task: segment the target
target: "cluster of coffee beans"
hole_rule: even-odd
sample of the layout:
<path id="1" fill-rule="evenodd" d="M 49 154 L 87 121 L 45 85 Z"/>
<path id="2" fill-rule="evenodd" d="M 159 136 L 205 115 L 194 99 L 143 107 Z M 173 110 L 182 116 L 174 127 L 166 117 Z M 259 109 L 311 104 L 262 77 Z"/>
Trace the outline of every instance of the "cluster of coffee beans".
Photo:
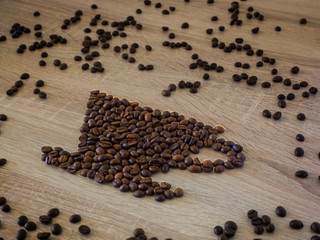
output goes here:
<path id="1" fill-rule="evenodd" d="M 233 221 L 226 221 L 224 225 L 224 229 L 223 227 L 218 225 L 214 227 L 214 234 L 218 236 L 218 240 L 226 240 L 235 236 L 237 229 L 238 228 L 236 223 Z"/>
<path id="2" fill-rule="evenodd" d="M 157 239 L 159 238 L 155 237 L 148 238 L 145 233 L 144 229 L 140 228 L 136 228 L 133 232 L 133 236 L 126 239 L 127 240 L 159 240 Z M 164 240 L 172 240 L 171 238 L 167 238 Z"/>
<path id="3" fill-rule="evenodd" d="M 193 118 L 187 119 L 176 112 L 162 111 L 148 107 L 142 107 L 136 102 L 130 102 L 126 99 L 120 99 L 95 90 L 91 92 L 85 113 L 84 122 L 80 129 L 79 148 L 77 152 L 70 153 L 58 147 L 43 146 L 41 159 L 50 165 L 58 166 L 73 174 L 80 170 L 80 175 L 94 180 L 99 183 L 112 183 L 114 187 L 118 187 L 123 192 L 131 191 L 135 197 L 154 196 L 157 201 L 162 201 L 183 195 L 182 189 L 178 188 L 172 191 L 171 184 L 163 182 L 159 183 L 151 179 L 152 174 L 159 172 L 167 173 L 170 168 L 188 169 L 191 173 L 210 172 L 222 173 L 226 169 L 240 168 L 244 165 L 245 157 L 242 146 L 231 141 L 227 141 L 222 138 L 218 138 L 218 134 L 225 131 L 221 126 L 213 127 L 200 122 Z M 205 147 L 227 154 L 227 160 L 218 159 L 214 161 L 206 160 L 202 162 L 197 158 L 190 157 L 191 153 L 196 154 Z"/>
<path id="4" fill-rule="evenodd" d="M 60 210 L 57 208 L 51 208 L 45 215 L 41 215 L 38 219 L 41 224 L 50 226 L 51 224 L 50 231 L 46 232 L 38 232 L 36 236 L 38 240 L 45 240 L 50 238 L 51 234 L 56 236 L 62 234 L 62 226 L 58 223 L 52 223 L 55 218 L 60 214 Z M 22 240 L 26 239 L 28 234 L 37 230 L 37 224 L 29 219 L 26 215 L 22 215 L 17 218 L 17 222 L 18 226 L 23 227 L 16 232 L 16 240 Z M 7 199 L 4 197 L 0 197 L 0 205 L 3 212 L 8 213 L 11 211 L 11 207 L 7 203 Z M 91 231 L 90 227 L 86 225 L 80 225 L 77 231 L 83 235 L 88 235 Z M 75 214 L 69 217 L 70 223 L 75 224 L 80 222 L 82 218 L 79 214 Z M 0 234 L 0 240 L 4 240 L 3 239 Z M 0 228 L 1 226 L 1 220 L 0 222 Z"/>
<path id="5" fill-rule="evenodd" d="M 265 227 L 266 232 L 271 233 L 275 231 L 275 227 L 274 224 L 271 223 L 271 219 L 268 215 L 264 215 L 260 218 L 257 211 L 253 209 L 252 209 L 248 211 L 247 215 L 250 220 L 251 220 L 251 223 L 254 227 L 254 232 L 258 235 L 262 235 L 264 232 L 264 225 Z"/>

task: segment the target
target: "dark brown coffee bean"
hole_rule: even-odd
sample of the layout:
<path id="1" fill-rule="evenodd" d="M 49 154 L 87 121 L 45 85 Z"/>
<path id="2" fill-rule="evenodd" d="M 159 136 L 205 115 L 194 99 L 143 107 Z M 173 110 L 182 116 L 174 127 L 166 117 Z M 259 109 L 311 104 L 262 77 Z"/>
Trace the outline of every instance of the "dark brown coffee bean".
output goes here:
<path id="1" fill-rule="evenodd" d="M 259 31 L 259 27 L 256 27 L 251 30 L 251 31 L 253 34 L 257 34 Z"/>
<path id="2" fill-rule="evenodd" d="M 159 202 L 161 202 L 165 201 L 166 198 L 165 198 L 164 194 L 159 194 L 155 196 L 155 200 Z"/>
<path id="3" fill-rule="evenodd" d="M 289 100 L 293 100 L 295 97 L 296 96 L 292 93 L 289 93 L 287 96 L 288 101 Z"/>
<path id="4" fill-rule="evenodd" d="M 20 79 L 25 80 L 29 78 L 31 76 L 27 73 L 23 73 L 20 77 Z"/>
<path id="5" fill-rule="evenodd" d="M 316 235 L 315 235 L 311 237 L 311 240 L 320 240 L 320 236 Z"/>
<path id="6" fill-rule="evenodd" d="M 262 219 L 262 223 L 265 225 L 269 225 L 271 223 L 271 219 L 268 215 L 264 215 L 260 218 Z"/>
<path id="7" fill-rule="evenodd" d="M 263 221 L 260 217 L 256 216 L 258 217 L 254 217 L 251 219 L 251 223 L 253 226 L 257 226 L 262 224 L 263 222 Z"/>
<path id="8" fill-rule="evenodd" d="M 53 61 L 53 64 L 56 66 L 60 66 L 61 65 L 61 61 L 58 59 L 57 59 Z"/>
<path id="9" fill-rule="evenodd" d="M 7 201 L 5 197 L 0 197 L 0 206 L 2 206 L 7 203 L 5 202 Z"/>
<path id="10" fill-rule="evenodd" d="M 136 228 L 133 232 L 134 237 L 138 237 L 145 234 L 145 231 L 141 228 Z"/>
<path id="11" fill-rule="evenodd" d="M 304 136 L 301 134 L 297 134 L 296 136 L 296 140 L 302 142 L 305 140 Z"/>
<path id="12" fill-rule="evenodd" d="M 225 227 L 224 231 L 224 235 L 231 238 L 235 235 L 236 231 L 233 229 L 229 227 Z"/>
<path id="13" fill-rule="evenodd" d="M 303 224 L 301 221 L 297 220 L 292 220 L 291 222 L 290 220 L 289 226 L 294 229 L 302 229 L 304 225 Z"/>
<path id="14" fill-rule="evenodd" d="M 44 86 L 44 81 L 42 80 L 38 80 L 35 84 L 36 87 L 40 87 Z"/>
<path id="15" fill-rule="evenodd" d="M 43 224 L 46 224 L 47 225 L 51 223 L 52 222 L 52 218 L 51 217 L 46 215 L 43 215 L 39 217 L 39 221 Z"/>
<path id="16" fill-rule="evenodd" d="M 237 224 L 235 222 L 231 221 L 227 221 L 226 223 L 225 221 L 224 227 L 226 228 L 230 228 L 234 230 L 235 232 L 237 229 Z"/>
<path id="17" fill-rule="evenodd" d="M 303 25 L 307 23 L 307 19 L 305 18 L 301 18 L 299 21 L 300 24 Z"/>
<path id="18" fill-rule="evenodd" d="M 266 231 L 269 233 L 271 233 L 275 231 L 275 227 L 274 224 L 268 224 L 266 227 Z"/>
<path id="19" fill-rule="evenodd" d="M 173 199 L 174 197 L 174 192 L 172 190 L 168 189 L 169 190 L 165 190 L 164 193 L 166 199 Z"/>
<path id="20" fill-rule="evenodd" d="M 6 213 L 11 211 L 11 207 L 7 204 L 3 204 L 5 205 L 2 205 L 1 209 L 3 212 L 7 212 Z"/>
<path id="21" fill-rule="evenodd" d="M 188 167 L 188 170 L 192 173 L 200 173 L 202 170 L 200 166 L 196 165 L 192 165 Z"/>
<path id="22" fill-rule="evenodd" d="M 24 226 L 27 231 L 33 231 L 37 229 L 37 225 L 33 222 L 32 221 L 28 221 Z"/>
<path id="23" fill-rule="evenodd" d="M 4 158 L 1 158 L 0 161 L 0 167 L 5 165 L 7 162 L 8 161 Z"/>
<path id="24" fill-rule="evenodd" d="M 168 91 L 170 91 L 171 92 L 176 90 L 176 85 L 174 84 L 169 84 L 168 87 Z"/>
<path id="25" fill-rule="evenodd" d="M 247 215 L 249 219 L 252 219 L 258 216 L 258 212 L 255 210 L 252 209 L 248 211 Z"/>
<path id="26" fill-rule="evenodd" d="M 224 234 L 222 234 L 218 236 L 218 240 L 227 240 L 230 238 L 228 237 Z"/>
<path id="27" fill-rule="evenodd" d="M 178 187 L 178 189 L 177 187 L 174 191 L 174 196 L 179 198 L 183 196 L 184 194 L 183 189 Z"/>
<path id="28" fill-rule="evenodd" d="M 308 176 L 308 172 L 307 172 L 303 170 L 300 170 L 296 172 L 295 175 L 296 177 L 301 178 L 307 178 Z"/>
<path id="29" fill-rule="evenodd" d="M 282 114 L 282 113 L 278 111 L 279 112 L 275 112 L 272 116 L 274 120 L 279 120 L 281 118 Z"/>
<path id="30" fill-rule="evenodd" d="M 300 112 L 297 116 L 297 119 L 301 121 L 304 121 L 306 119 L 305 114 L 301 113 Z"/>
<path id="31" fill-rule="evenodd" d="M 260 226 L 255 226 L 254 228 L 254 232 L 258 235 L 262 235 L 264 231 L 264 230 L 263 226 L 259 225 Z"/>
<path id="32" fill-rule="evenodd" d="M 162 92 L 161 92 L 163 96 L 166 96 L 167 97 L 171 95 L 170 91 L 165 89 L 166 90 L 162 90 Z"/>
<path id="33" fill-rule="evenodd" d="M 60 224 L 55 223 L 55 225 L 54 223 L 51 227 L 51 231 L 53 235 L 58 235 L 62 232 L 62 228 Z"/>
<path id="34" fill-rule="evenodd" d="M 91 230 L 87 225 L 80 225 L 78 229 L 78 231 L 82 234 L 86 235 L 90 234 Z"/>
<path id="35" fill-rule="evenodd" d="M 37 233 L 37 238 L 40 240 L 46 240 L 50 238 L 51 233 L 49 232 L 41 232 Z"/>
<path id="36" fill-rule="evenodd" d="M 296 66 L 291 69 L 291 73 L 296 74 L 298 73 L 300 69 L 298 69 L 300 68 Z"/>
<path id="37" fill-rule="evenodd" d="M 143 196 L 145 195 L 144 191 L 140 190 L 137 190 L 133 192 L 133 196 L 139 198 L 145 197 Z"/>
<path id="38" fill-rule="evenodd" d="M 27 236 L 27 232 L 23 229 L 21 229 L 17 231 L 16 235 L 16 239 L 19 240 L 24 240 Z"/>
<path id="39" fill-rule="evenodd" d="M 214 232 L 217 236 L 221 235 L 224 231 L 222 227 L 220 226 L 215 226 L 214 228 Z"/>
<path id="40" fill-rule="evenodd" d="M 28 218 L 25 216 L 23 215 L 19 217 L 18 216 L 17 223 L 19 226 L 23 226 L 28 222 Z"/>
<path id="41" fill-rule="evenodd" d="M 186 85 L 185 81 L 181 80 L 180 82 L 179 80 L 178 86 L 180 89 L 184 89 L 186 86 Z"/>
<path id="42" fill-rule="evenodd" d="M 81 221 L 81 216 L 77 214 L 73 214 L 75 215 L 70 216 L 69 221 L 72 223 L 77 223 Z"/>
<path id="43" fill-rule="evenodd" d="M 319 234 L 320 234 L 320 223 L 318 222 L 313 222 L 310 227 L 313 232 Z"/>
<path id="44" fill-rule="evenodd" d="M 286 209 L 284 207 L 280 206 L 279 205 L 276 209 L 276 211 L 275 211 L 278 216 L 281 217 L 285 217 L 286 215 Z"/>
<path id="45" fill-rule="evenodd" d="M 302 157 L 304 155 L 304 151 L 303 148 L 299 147 L 297 147 L 294 152 L 297 157 Z"/>
<path id="46" fill-rule="evenodd" d="M 41 92 L 38 94 L 39 98 L 44 99 L 48 96 L 47 95 L 45 92 Z"/>
<path id="47" fill-rule="evenodd" d="M 270 88 L 271 87 L 271 83 L 269 82 L 263 82 L 262 85 L 263 88 Z"/>
<path id="48" fill-rule="evenodd" d="M 281 108 L 285 108 L 286 106 L 286 101 L 284 100 L 279 100 L 278 102 L 278 106 Z"/>
<path id="49" fill-rule="evenodd" d="M 319 90 L 315 87 L 310 87 L 309 89 L 309 93 L 312 94 L 316 94 L 318 91 Z"/>
<path id="50" fill-rule="evenodd" d="M 60 212 L 58 208 L 54 208 L 50 209 L 47 213 L 47 216 L 51 217 L 52 218 L 53 218 L 59 215 Z"/>
<path id="51" fill-rule="evenodd" d="M 268 110 L 264 110 L 262 113 L 263 116 L 267 118 L 271 118 L 271 112 Z"/>

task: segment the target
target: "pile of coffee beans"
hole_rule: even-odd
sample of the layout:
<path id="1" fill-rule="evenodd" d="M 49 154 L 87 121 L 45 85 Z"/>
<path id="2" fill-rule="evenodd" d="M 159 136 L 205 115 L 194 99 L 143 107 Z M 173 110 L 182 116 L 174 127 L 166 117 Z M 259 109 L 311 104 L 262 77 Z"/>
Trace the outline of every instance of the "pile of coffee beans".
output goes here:
<path id="1" fill-rule="evenodd" d="M 191 173 L 210 172 L 222 173 L 225 169 L 239 168 L 244 165 L 245 157 L 242 146 L 233 142 L 217 136 L 225 130 L 220 126 L 214 127 L 207 125 L 192 118 L 187 119 L 176 112 L 162 111 L 148 107 L 142 107 L 136 102 L 130 102 L 126 99 L 120 99 L 95 90 L 91 92 L 85 113 L 84 122 L 80 129 L 81 134 L 78 152 L 69 153 L 60 147 L 43 146 L 41 160 L 51 165 L 61 168 L 72 174 L 79 171 L 80 175 L 94 180 L 98 183 L 111 183 L 123 192 L 131 191 L 135 197 L 153 196 L 159 202 L 183 195 L 182 189 L 177 188 L 172 192 L 170 183 L 163 182 L 159 183 L 151 179 L 152 174 L 160 172 L 166 173 L 171 168 L 188 169 Z M 206 160 L 202 162 L 197 158 L 191 158 L 190 153 L 196 154 L 204 147 L 227 154 L 227 159 Z"/>
<path id="2" fill-rule="evenodd" d="M 238 228 L 236 223 L 232 221 L 226 221 L 224 225 L 224 229 L 223 227 L 218 225 L 214 227 L 214 234 L 218 236 L 218 240 L 226 240 L 235 236 L 237 229 Z"/>
<path id="3" fill-rule="evenodd" d="M 264 215 L 260 218 L 257 211 L 253 209 L 252 209 L 248 211 L 247 215 L 248 217 L 251 221 L 251 223 L 254 227 L 254 233 L 256 233 L 257 235 L 261 235 L 265 232 L 263 231 L 266 230 L 266 232 L 271 233 L 275 231 L 275 227 L 274 224 L 271 223 L 271 219 L 268 215 Z"/>

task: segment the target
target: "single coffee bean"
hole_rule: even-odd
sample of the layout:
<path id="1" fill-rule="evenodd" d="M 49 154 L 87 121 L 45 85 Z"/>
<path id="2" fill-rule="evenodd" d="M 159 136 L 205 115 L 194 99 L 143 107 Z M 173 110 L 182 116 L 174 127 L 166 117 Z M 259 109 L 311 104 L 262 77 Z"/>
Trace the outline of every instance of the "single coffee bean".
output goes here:
<path id="1" fill-rule="evenodd" d="M 254 232 L 258 235 L 262 235 L 264 231 L 264 230 L 263 226 L 259 225 L 254 227 Z"/>
<path id="2" fill-rule="evenodd" d="M 289 226 L 294 229 L 302 229 L 304 225 L 303 224 L 301 221 L 297 220 L 292 220 L 291 222 L 290 220 Z"/>
<path id="3" fill-rule="evenodd" d="M 77 223 L 81 221 L 81 216 L 77 214 L 75 214 L 69 217 L 69 221 L 72 223 Z"/>
<path id="4" fill-rule="evenodd" d="M 145 233 L 144 229 L 140 228 L 136 228 L 133 232 L 134 237 L 138 237 L 144 235 L 145 235 Z"/>
<path id="5" fill-rule="evenodd" d="M 48 53 L 46 52 L 42 52 L 41 55 L 42 58 L 44 58 L 48 57 Z"/>
<path id="6" fill-rule="evenodd" d="M 316 94 L 318 91 L 319 90 L 315 87 L 310 87 L 309 89 L 309 93 L 312 94 Z"/>
<path id="7" fill-rule="evenodd" d="M 50 238 L 51 233 L 49 232 L 41 232 L 37 233 L 37 238 L 40 240 L 46 240 Z"/>
<path id="8" fill-rule="evenodd" d="M 307 172 L 303 170 L 300 170 L 296 172 L 295 175 L 296 177 L 301 178 L 307 178 L 308 176 L 308 172 Z"/>
<path id="9" fill-rule="evenodd" d="M 296 140 L 302 142 L 306 139 L 305 138 L 302 134 L 297 134 L 296 136 Z"/>
<path id="10" fill-rule="evenodd" d="M 303 25 L 307 23 L 307 19 L 305 18 L 301 18 L 299 21 L 300 24 Z"/>
<path id="11" fill-rule="evenodd" d="M 144 197 L 145 194 L 144 191 L 143 191 L 139 189 L 139 190 L 134 191 L 133 194 L 134 197 L 140 198 Z"/>
<path id="12" fill-rule="evenodd" d="M 224 231 L 224 235 L 225 235 L 230 238 L 232 238 L 235 234 L 236 232 L 237 231 L 229 227 L 225 227 Z"/>
<path id="13" fill-rule="evenodd" d="M 19 240 L 24 240 L 27 236 L 27 232 L 23 229 L 21 229 L 17 231 L 16 235 L 16 239 Z"/>
<path id="14" fill-rule="evenodd" d="M 279 94 L 277 98 L 280 100 L 284 100 L 285 99 L 285 95 L 283 94 Z"/>
<path id="15" fill-rule="evenodd" d="M 165 201 L 166 198 L 165 198 L 164 194 L 157 194 L 155 197 L 155 199 L 156 201 L 161 202 Z"/>
<path id="16" fill-rule="evenodd" d="M 305 114 L 301 113 L 300 112 L 297 116 L 297 119 L 301 121 L 304 121 L 306 119 Z"/>
<path id="17" fill-rule="evenodd" d="M 297 157 L 302 157 L 304 155 L 304 151 L 303 148 L 299 147 L 297 147 L 294 152 Z"/>
<path id="18" fill-rule="evenodd" d="M 252 219 L 258 216 L 258 212 L 256 210 L 252 209 L 248 211 L 247 215 L 249 219 Z"/>
<path id="19" fill-rule="evenodd" d="M 296 96 L 292 93 L 289 93 L 287 96 L 287 100 L 293 100 L 295 97 Z"/>
<path id="20" fill-rule="evenodd" d="M 165 89 L 164 91 L 163 89 L 161 93 L 162 95 L 167 97 L 171 95 L 170 91 Z"/>
<path id="21" fill-rule="evenodd" d="M 310 95 L 309 92 L 303 92 L 302 95 L 302 97 L 307 98 L 309 98 Z"/>
<path id="22" fill-rule="evenodd" d="M 190 88 L 189 92 L 190 90 L 190 93 L 197 93 L 198 92 L 197 88 L 191 87 L 193 88 Z"/>
<path id="23" fill-rule="evenodd" d="M 184 194 L 183 189 L 178 187 L 178 189 L 177 187 L 174 191 L 174 196 L 179 198 L 183 196 Z"/>
<path id="24" fill-rule="evenodd" d="M 60 212 L 58 208 L 54 208 L 50 209 L 47 213 L 47 216 L 51 217 L 52 218 L 53 218 L 59 215 Z"/>
<path id="25" fill-rule="evenodd" d="M 285 86 L 291 86 L 291 84 L 292 84 L 290 79 L 285 79 L 283 82 Z"/>
<path id="26" fill-rule="evenodd" d="M 268 224 L 266 227 L 266 231 L 269 233 L 271 233 L 275 231 L 275 227 L 274 224 Z"/>
<path id="27" fill-rule="evenodd" d="M 224 231 L 222 227 L 220 226 L 215 226 L 214 228 L 214 232 L 217 236 L 221 235 Z"/>
<path id="28" fill-rule="evenodd" d="M 39 95 L 38 93 L 39 98 L 44 99 L 48 96 L 47 95 L 45 92 L 39 92 Z"/>
<path id="29" fill-rule="evenodd" d="M 7 201 L 5 197 L 0 197 L 0 206 L 2 206 L 7 203 L 5 202 Z"/>
<path id="30" fill-rule="evenodd" d="M 284 207 L 280 206 L 279 205 L 276 209 L 276 211 L 275 211 L 278 216 L 281 217 L 285 217 L 286 215 L 286 209 Z"/>
<path id="31" fill-rule="evenodd" d="M 280 26 L 276 26 L 275 28 L 275 32 L 276 31 L 280 32 L 281 31 L 281 27 Z"/>
<path id="32" fill-rule="evenodd" d="M 257 226 L 263 224 L 263 220 L 259 217 L 255 217 L 251 219 L 251 223 L 253 226 Z"/>
<path id="33" fill-rule="evenodd" d="M 279 100 L 278 102 L 278 106 L 281 108 L 285 108 L 286 107 L 286 103 L 285 100 Z"/>
<path id="34" fill-rule="evenodd" d="M 86 225 L 81 225 L 80 227 L 79 225 L 78 231 L 82 234 L 86 235 L 90 233 L 91 231 L 91 229 Z"/>
<path id="35" fill-rule="evenodd" d="M 320 240 L 320 236 L 316 235 L 315 235 L 311 237 L 311 240 Z"/>
<path id="36" fill-rule="evenodd" d="M 292 87 L 292 89 L 297 90 L 301 89 L 300 88 L 300 84 L 293 84 Z"/>
<path id="37" fill-rule="evenodd" d="M 32 221 L 28 221 L 24 226 L 27 231 L 33 231 L 37 229 L 37 225 L 33 222 Z"/>
<path id="38" fill-rule="evenodd" d="M 35 84 L 36 87 L 40 87 L 44 86 L 44 81 L 42 80 L 38 80 Z"/>
<path id="39" fill-rule="evenodd" d="M 253 34 L 257 34 L 259 31 L 259 27 L 256 27 L 251 30 L 251 31 Z"/>
<path id="40" fill-rule="evenodd" d="M 271 87 L 271 83 L 269 82 L 263 82 L 262 85 L 263 88 L 270 88 Z"/>
<path id="41" fill-rule="evenodd" d="M 60 66 L 61 65 L 61 61 L 59 59 L 55 59 L 53 62 L 54 65 L 56 66 Z"/>
<path id="42" fill-rule="evenodd" d="M 226 223 L 225 221 L 224 227 L 226 228 L 230 228 L 234 230 L 235 232 L 237 229 L 237 224 L 235 222 L 231 221 L 227 221 Z"/>
<path id="43" fill-rule="evenodd" d="M 320 234 L 320 223 L 318 222 L 313 222 L 310 227 L 313 232 L 319 234 Z"/>
<path id="44" fill-rule="evenodd" d="M 46 215 L 43 215 L 39 217 L 39 221 L 42 223 L 47 225 L 51 223 L 52 222 L 52 218 L 51 217 Z"/>
<path id="45" fill-rule="evenodd" d="M 295 66 L 291 69 L 291 73 L 296 74 L 298 73 L 300 69 L 298 68 L 300 67 Z"/>
<path id="46" fill-rule="evenodd" d="M 0 160 L 0 167 L 5 165 L 7 161 L 6 159 L 2 158 Z"/>
<path id="47" fill-rule="evenodd" d="M 62 231 L 62 226 L 61 228 L 60 224 L 56 224 L 58 223 L 54 224 L 51 226 L 51 231 L 53 235 L 59 235 Z"/>
<path id="48" fill-rule="evenodd" d="M 169 84 L 168 87 L 168 91 L 170 91 L 171 92 L 176 90 L 176 85 L 174 84 Z"/>
<path id="49" fill-rule="evenodd" d="M 23 226 L 28 222 L 28 218 L 25 216 L 23 215 L 19 217 L 18 216 L 17 223 L 19 226 Z"/>
<path id="50" fill-rule="evenodd" d="M 186 85 L 185 81 L 181 80 L 180 82 L 179 80 L 178 86 L 180 89 L 184 89 L 186 86 Z"/>
<path id="51" fill-rule="evenodd" d="M 31 76 L 27 73 L 23 73 L 20 77 L 20 79 L 25 80 L 29 78 Z"/>
<path id="52" fill-rule="evenodd" d="M 268 215 L 264 215 L 260 218 L 262 219 L 262 223 L 265 225 L 269 225 L 271 223 L 271 219 Z"/>
<path id="53" fill-rule="evenodd" d="M 279 120 L 281 118 L 282 114 L 282 113 L 278 111 L 279 112 L 275 112 L 272 116 L 274 120 Z"/>
<path id="54" fill-rule="evenodd" d="M 5 205 L 2 205 L 1 209 L 3 212 L 7 212 L 6 213 L 11 211 L 11 207 L 7 204 L 3 204 Z"/>

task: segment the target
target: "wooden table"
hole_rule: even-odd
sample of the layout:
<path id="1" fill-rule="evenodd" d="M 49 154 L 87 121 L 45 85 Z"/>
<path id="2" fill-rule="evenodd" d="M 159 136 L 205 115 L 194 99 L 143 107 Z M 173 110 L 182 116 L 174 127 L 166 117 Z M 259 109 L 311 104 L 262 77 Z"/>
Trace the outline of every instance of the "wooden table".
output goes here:
<path id="1" fill-rule="evenodd" d="M 276 227 L 275 233 L 262 235 L 262 239 L 309 239 L 313 235 L 309 227 L 313 221 L 320 221 L 320 183 L 317 178 L 320 173 L 320 162 L 317 155 L 320 150 L 320 107 L 319 94 L 304 100 L 301 96 L 302 90 L 297 91 L 278 83 L 272 83 L 271 89 L 263 89 L 260 84 L 265 81 L 272 82 L 271 68 L 277 68 L 281 76 L 292 79 L 294 83 L 306 80 L 310 86 L 320 87 L 319 14 L 320 2 L 309 0 L 261 0 L 240 2 L 243 26 L 229 26 L 230 15 L 227 11 L 231 1 L 218 0 L 212 5 L 207 5 L 206 1 L 162 1 L 162 9 L 144 5 L 142 0 L 92 1 L 77 0 L 63 1 L 21 0 L 17 1 L 1 0 L 0 5 L 0 35 L 5 34 L 8 40 L 0 43 L 0 113 L 8 114 L 8 121 L 0 123 L 0 156 L 7 159 L 8 163 L 0 169 L 0 195 L 5 196 L 12 208 L 11 214 L 0 213 L 2 224 L 0 235 L 6 239 L 13 239 L 18 228 L 16 218 L 23 214 L 35 221 L 51 207 L 58 207 L 62 213 L 54 221 L 63 225 L 63 235 L 51 239 L 124 239 L 131 236 L 132 230 L 137 227 L 143 227 L 149 237 L 180 239 L 215 239 L 213 227 L 231 219 L 238 223 L 237 239 L 252 239 L 256 237 L 246 215 L 249 209 L 257 209 L 261 215 L 269 215 Z M 227 130 L 222 136 L 243 144 L 247 158 L 244 168 L 217 174 L 192 174 L 187 171 L 172 170 L 167 174 L 156 174 L 154 180 L 171 182 L 174 187 L 182 187 L 185 192 L 184 198 L 158 203 L 151 197 L 140 199 L 134 198 L 131 193 L 122 193 L 111 185 L 101 185 L 80 176 L 73 176 L 60 169 L 49 167 L 40 160 L 40 150 L 43 145 L 60 146 L 69 151 L 77 151 L 79 131 L 89 92 L 94 89 L 99 89 L 115 96 L 163 110 L 172 110 L 212 125 L 222 124 Z M 81 42 L 85 34 L 83 30 L 97 13 L 110 22 L 123 20 L 129 15 L 133 15 L 143 26 L 143 30 L 139 31 L 132 27 L 127 30 L 128 38 L 116 38 L 111 43 L 111 48 L 106 50 L 98 48 L 101 55 L 98 60 L 102 62 L 106 70 L 103 74 L 92 74 L 81 70 L 81 65 L 86 61 L 76 62 L 72 58 L 80 53 Z M 211 37 L 230 43 L 237 37 L 242 37 L 256 49 L 262 48 L 267 56 L 277 58 L 275 66 L 266 64 L 261 68 L 254 67 L 259 57 L 248 57 L 242 52 L 225 53 L 221 50 L 211 48 Z M 15 50 L 22 43 L 29 45 L 35 41 L 33 26 L 37 23 L 42 23 L 44 39 L 54 32 L 68 38 L 68 44 L 18 55 Z M 224 73 L 210 72 L 210 81 L 202 81 L 203 69 L 188 70 L 192 53 L 198 53 L 201 59 L 224 66 Z M 169 99 L 162 96 L 161 91 L 171 83 L 177 83 L 181 80 L 192 81 L 200 80 L 202 84 L 197 95 L 184 90 L 176 90 Z M 131 64 L 122 59 L 120 54 L 113 51 L 113 46 L 138 42 L 140 46 L 135 55 L 138 62 Z M 177 33 L 175 41 L 186 41 L 193 46 L 192 52 L 181 49 L 169 49 L 162 46 L 169 32 Z M 76 226 L 69 223 L 68 218 L 74 212 L 83 216 L 82 224 L 90 225 L 92 232 L 89 237 L 80 237 Z M 258 76 L 258 84 L 254 87 L 232 81 L 232 74 L 243 72 Z M 14 22 L 30 27 L 33 33 L 12 40 L 8 32 Z M 24 72 L 28 72 L 31 76 L 15 96 L 9 97 L 4 94 Z M 78 8 L 84 11 L 82 21 L 73 25 L 67 30 L 59 29 L 64 19 L 72 17 Z M 288 101 L 285 110 L 277 107 L 277 94 L 293 92 L 297 95 L 295 101 Z M 264 22 L 245 19 L 246 8 L 251 5 L 266 17 Z M 43 79 L 46 85 L 41 89 L 49 95 L 44 101 L 33 94 L 34 85 L 37 79 Z M 273 111 L 282 110 L 283 116 L 280 121 L 263 118 L 260 113 L 265 109 Z M 221 158 L 221 154 L 205 148 L 199 155 L 200 160 Z M 306 226 L 301 230 L 291 230 L 288 223 L 293 219 L 300 219 Z M 280 204 L 287 209 L 287 217 L 282 219 L 275 215 L 275 209 Z M 58 58 L 68 64 L 68 70 L 61 71 L 51 63 Z M 41 68 L 38 64 L 41 51 L 48 51 L 47 66 Z M 137 69 L 139 63 L 154 64 L 155 70 L 142 72 Z M 237 61 L 251 63 L 250 70 L 235 69 L 233 65 Z M 308 179 L 297 179 L 294 172 L 303 168 L 309 172 Z M 305 156 L 300 158 L 294 156 L 293 151 L 298 146 L 305 148 Z M 176 11 L 168 15 L 161 14 L 161 10 L 172 5 L 176 7 Z M 305 142 L 296 142 L 295 135 L 302 132 L 306 138 Z M 306 113 L 307 119 L 303 122 L 298 121 L 296 115 L 300 112 Z M 290 68 L 296 65 L 301 69 L 298 75 L 290 74 Z M 49 227 L 38 223 L 39 231 L 50 231 Z M 298 20 L 302 17 L 308 18 L 308 24 L 300 25 Z M 254 36 L 250 29 L 260 26 L 260 33 Z M 208 35 L 204 32 L 208 28 L 214 28 L 214 35 Z M 154 49 L 148 53 L 143 47 L 149 43 Z M 189 29 L 180 29 L 183 22 L 190 23 Z M 218 22 L 209 21 L 214 14 L 220 18 Z M 94 2 L 100 7 L 95 11 L 89 7 Z M 227 26 L 225 32 L 218 32 L 219 25 Z M 161 31 L 163 25 L 171 27 L 167 33 Z M 38 18 L 32 15 L 37 9 L 42 13 Z M 281 33 L 274 30 L 276 25 L 283 27 Z M 28 239 L 35 239 L 35 233 L 28 233 Z M 143 12 L 140 16 L 134 12 L 139 7 Z M 92 30 L 101 28 L 100 24 Z"/>

